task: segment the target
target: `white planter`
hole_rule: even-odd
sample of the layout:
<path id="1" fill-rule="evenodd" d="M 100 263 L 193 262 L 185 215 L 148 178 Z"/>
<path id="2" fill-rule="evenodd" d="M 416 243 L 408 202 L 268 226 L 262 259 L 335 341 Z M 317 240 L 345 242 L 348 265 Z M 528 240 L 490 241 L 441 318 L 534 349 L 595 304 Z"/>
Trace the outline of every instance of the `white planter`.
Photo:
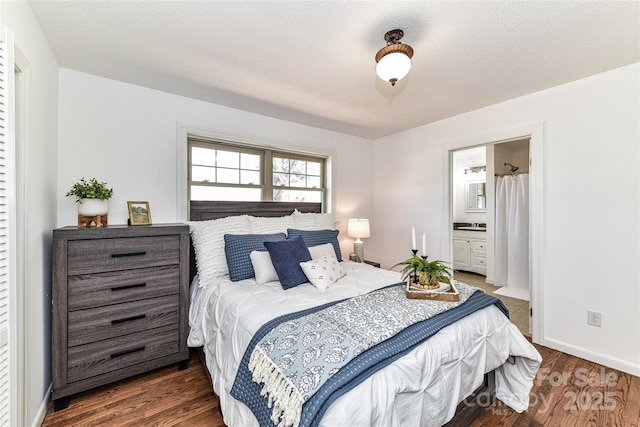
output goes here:
<path id="1" fill-rule="evenodd" d="M 81 199 L 81 203 L 78 203 L 78 212 L 80 215 L 87 216 L 106 215 L 108 212 L 109 203 L 108 200 L 90 199 L 84 198 L 86 199 Z"/>

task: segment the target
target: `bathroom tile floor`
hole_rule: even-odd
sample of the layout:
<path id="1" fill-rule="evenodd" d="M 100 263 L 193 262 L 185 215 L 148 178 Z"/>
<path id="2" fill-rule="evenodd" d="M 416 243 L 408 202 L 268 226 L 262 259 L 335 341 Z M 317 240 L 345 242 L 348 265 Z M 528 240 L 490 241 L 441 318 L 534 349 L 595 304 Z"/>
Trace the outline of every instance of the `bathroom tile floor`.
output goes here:
<path id="1" fill-rule="evenodd" d="M 525 300 L 516 299 L 492 293 L 500 288 L 485 282 L 485 276 L 473 273 L 458 271 L 454 271 L 454 279 L 483 289 L 487 293 L 499 298 L 505 305 L 509 309 L 511 322 L 514 323 L 525 336 L 530 337 L 529 324 L 529 302 Z"/>

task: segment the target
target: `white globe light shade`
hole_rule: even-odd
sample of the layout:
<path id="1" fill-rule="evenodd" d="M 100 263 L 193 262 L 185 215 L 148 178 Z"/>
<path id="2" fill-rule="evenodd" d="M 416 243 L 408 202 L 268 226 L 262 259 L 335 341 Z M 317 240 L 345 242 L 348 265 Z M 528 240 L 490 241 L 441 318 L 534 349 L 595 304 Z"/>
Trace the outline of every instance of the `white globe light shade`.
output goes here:
<path id="1" fill-rule="evenodd" d="M 382 80 L 389 81 L 393 79 L 399 80 L 405 77 L 411 69 L 411 60 L 404 52 L 394 52 L 388 54 L 381 58 L 376 67 L 376 73 Z"/>

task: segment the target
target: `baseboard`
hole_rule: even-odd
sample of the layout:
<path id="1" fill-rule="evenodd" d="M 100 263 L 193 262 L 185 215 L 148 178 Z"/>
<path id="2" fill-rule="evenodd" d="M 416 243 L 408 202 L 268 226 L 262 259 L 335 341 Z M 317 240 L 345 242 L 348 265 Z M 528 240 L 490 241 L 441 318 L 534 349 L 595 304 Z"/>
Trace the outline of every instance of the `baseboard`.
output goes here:
<path id="1" fill-rule="evenodd" d="M 593 362 L 633 375 L 640 377 L 640 364 L 636 364 L 600 353 L 596 353 L 581 347 L 575 346 L 559 341 L 547 338 L 544 338 L 544 346 Z"/>
<path id="2" fill-rule="evenodd" d="M 45 395 L 42 403 L 31 426 L 34 427 L 39 427 L 43 424 L 47 411 L 50 400 L 51 393 L 52 389 L 52 384 L 50 384 Z"/>

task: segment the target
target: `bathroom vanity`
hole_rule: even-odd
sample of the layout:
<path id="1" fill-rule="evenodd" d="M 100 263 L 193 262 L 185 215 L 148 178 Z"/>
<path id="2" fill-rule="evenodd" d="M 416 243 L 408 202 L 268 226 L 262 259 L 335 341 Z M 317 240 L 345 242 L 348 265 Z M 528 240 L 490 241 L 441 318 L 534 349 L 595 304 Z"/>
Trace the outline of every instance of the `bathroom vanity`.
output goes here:
<path id="1" fill-rule="evenodd" d="M 463 227 L 453 230 L 453 266 L 454 270 L 462 270 L 481 274 L 486 276 L 486 229 L 479 227 Z"/>

